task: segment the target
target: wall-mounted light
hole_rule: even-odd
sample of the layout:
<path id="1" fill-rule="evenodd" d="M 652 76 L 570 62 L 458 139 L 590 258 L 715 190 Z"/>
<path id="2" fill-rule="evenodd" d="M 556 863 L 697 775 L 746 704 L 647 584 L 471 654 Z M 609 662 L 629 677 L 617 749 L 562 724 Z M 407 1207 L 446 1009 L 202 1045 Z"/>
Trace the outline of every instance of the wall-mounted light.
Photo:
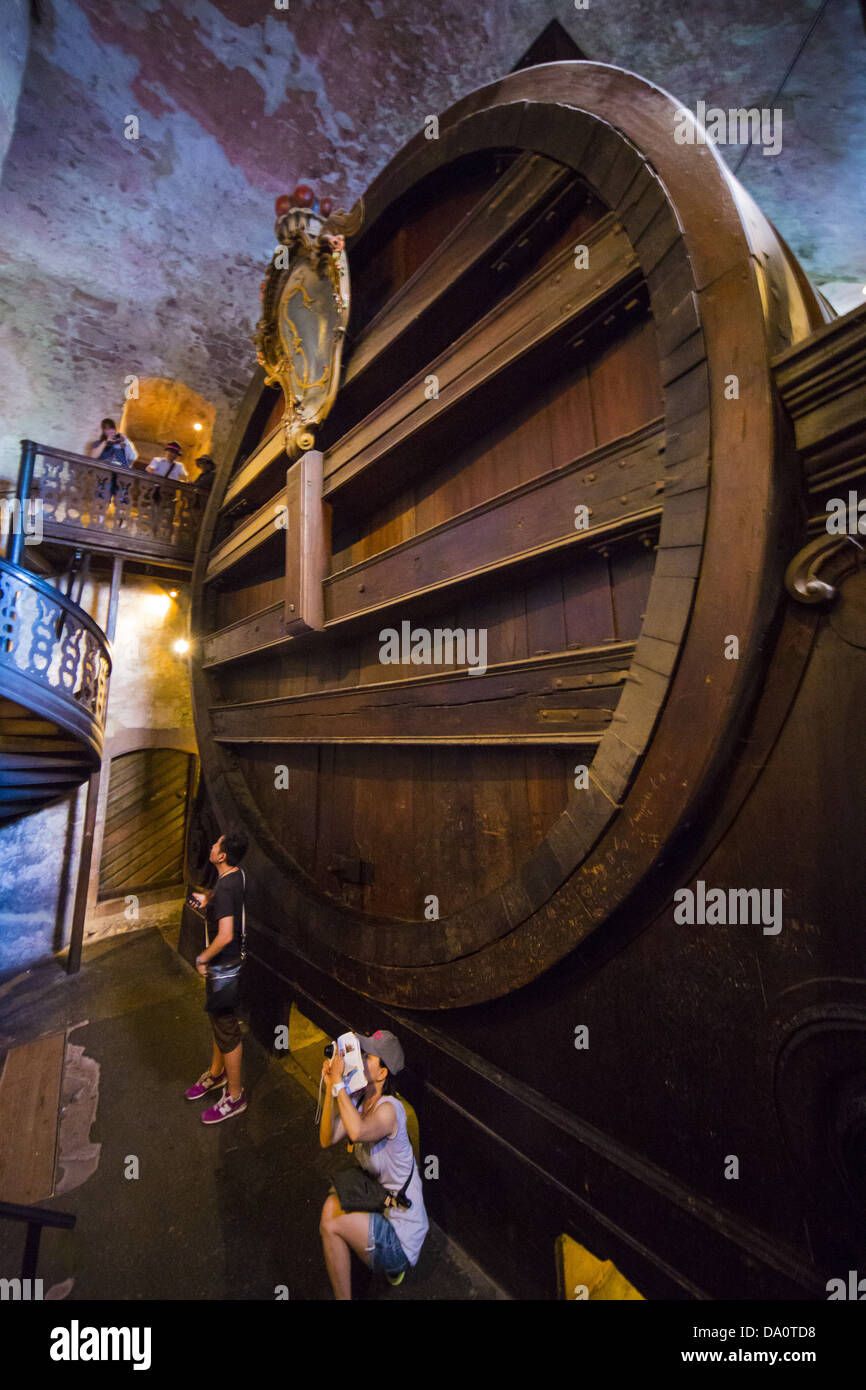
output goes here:
<path id="1" fill-rule="evenodd" d="M 185 639 L 178 639 L 173 645 L 173 651 L 179 655 L 184 655 L 189 651 L 190 645 L 189 641 Z"/>
<path id="2" fill-rule="evenodd" d="M 165 617 L 171 605 L 171 599 L 167 593 L 151 593 L 146 595 L 145 600 L 145 604 L 146 610 L 156 618 L 160 619 Z"/>
<path id="3" fill-rule="evenodd" d="M 195 422 L 193 427 L 195 431 L 200 432 L 203 428 L 201 422 Z"/>
<path id="4" fill-rule="evenodd" d="M 169 597 L 173 599 L 177 598 L 178 591 L 175 589 L 171 589 L 173 590 L 169 590 Z"/>

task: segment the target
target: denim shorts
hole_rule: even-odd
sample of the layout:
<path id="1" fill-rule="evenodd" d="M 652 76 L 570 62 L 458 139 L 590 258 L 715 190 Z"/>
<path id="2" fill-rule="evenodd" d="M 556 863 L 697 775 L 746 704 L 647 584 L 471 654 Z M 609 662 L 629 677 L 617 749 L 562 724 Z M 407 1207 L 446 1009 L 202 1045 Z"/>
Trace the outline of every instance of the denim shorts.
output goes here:
<path id="1" fill-rule="evenodd" d="M 410 1267 L 399 1239 L 390 1221 L 379 1212 L 371 1212 L 369 1216 L 368 1254 L 370 1268 L 375 1272 L 382 1272 L 394 1275 L 401 1273 Z"/>

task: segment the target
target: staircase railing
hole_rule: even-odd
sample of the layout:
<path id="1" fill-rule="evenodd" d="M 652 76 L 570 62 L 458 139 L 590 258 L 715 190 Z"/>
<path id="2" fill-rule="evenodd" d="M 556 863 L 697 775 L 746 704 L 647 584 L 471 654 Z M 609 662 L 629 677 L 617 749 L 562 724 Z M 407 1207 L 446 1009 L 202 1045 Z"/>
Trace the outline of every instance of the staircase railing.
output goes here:
<path id="1" fill-rule="evenodd" d="M 111 671 L 111 649 L 106 635 L 86 612 L 47 582 L 5 560 L 0 560 L 0 694 L 68 730 L 91 747 L 97 766 L 102 752 L 108 679 Z"/>
<path id="2" fill-rule="evenodd" d="M 17 491 L 19 506 L 37 498 L 41 503 L 41 522 L 44 539 L 73 544 L 89 551 L 174 561 L 191 568 L 194 558 L 196 540 L 207 499 L 207 491 L 199 486 L 167 480 L 138 468 L 107 463 L 23 439 Z"/>

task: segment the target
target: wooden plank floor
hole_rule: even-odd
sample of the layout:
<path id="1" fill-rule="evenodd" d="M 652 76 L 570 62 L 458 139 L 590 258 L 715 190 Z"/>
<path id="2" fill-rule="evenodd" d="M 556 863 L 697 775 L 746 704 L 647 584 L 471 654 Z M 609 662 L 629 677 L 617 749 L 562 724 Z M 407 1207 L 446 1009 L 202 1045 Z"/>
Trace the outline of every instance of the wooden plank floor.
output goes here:
<path id="1" fill-rule="evenodd" d="M 6 1054 L 0 1080 L 0 1200 L 28 1205 L 51 1197 L 54 1191 L 59 1107 L 66 1034 L 61 1032 L 12 1049 Z"/>

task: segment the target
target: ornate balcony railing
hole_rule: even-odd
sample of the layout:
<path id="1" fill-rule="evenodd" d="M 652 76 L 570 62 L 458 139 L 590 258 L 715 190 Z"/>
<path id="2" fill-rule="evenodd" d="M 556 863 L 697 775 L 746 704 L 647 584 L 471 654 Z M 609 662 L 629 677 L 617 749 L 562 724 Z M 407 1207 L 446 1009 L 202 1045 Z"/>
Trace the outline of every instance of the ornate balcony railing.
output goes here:
<path id="1" fill-rule="evenodd" d="M 99 462 L 91 458 L 23 440 L 18 497 L 41 499 L 43 536 L 47 539 L 72 544 L 87 550 L 174 561 L 192 567 L 196 540 L 208 493 L 195 485 L 169 481 L 140 469 Z"/>
<path id="2" fill-rule="evenodd" d="M 111 668 L 110 646 L 107 637 L 88 614 L 47 582 L 5 560 L 0 560 L 0 695 L 57 724 L 91 747 L 96 764 L 102 751 L 108 682 Z"/>

